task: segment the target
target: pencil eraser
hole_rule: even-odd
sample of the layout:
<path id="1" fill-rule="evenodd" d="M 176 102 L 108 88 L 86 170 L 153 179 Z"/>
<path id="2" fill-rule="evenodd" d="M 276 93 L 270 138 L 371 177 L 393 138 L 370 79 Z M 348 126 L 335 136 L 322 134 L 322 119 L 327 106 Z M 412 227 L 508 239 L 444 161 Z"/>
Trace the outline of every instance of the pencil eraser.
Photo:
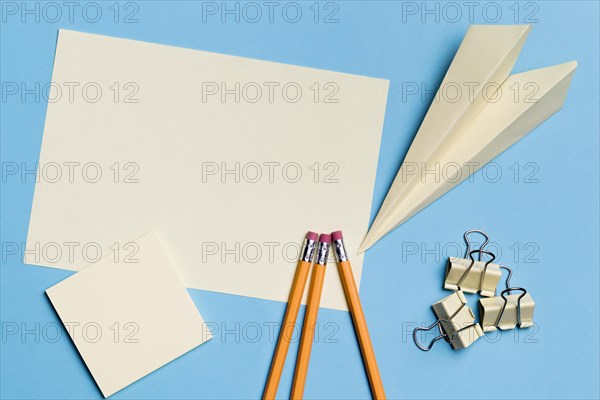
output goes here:
<path id="1" fill-rule="evenodd" d="M 331 241 L 331 236 L 328 234 L 321 234 L 319 238 L 319 242 L 324 243 L 330 243 Z"/>
<path id="2" fill-rule="evenodd" d="M 336 231 L 331 233 L 331 239 L 334 241 L 343 239 L 343 236 L 342 231 Z"/>
<path id="3" fill-rule="evenodd" d="M 318 234 L 314 232 L 310 231 L 306 234 L 306 239 L 316 241 L 318 238 Z"/>

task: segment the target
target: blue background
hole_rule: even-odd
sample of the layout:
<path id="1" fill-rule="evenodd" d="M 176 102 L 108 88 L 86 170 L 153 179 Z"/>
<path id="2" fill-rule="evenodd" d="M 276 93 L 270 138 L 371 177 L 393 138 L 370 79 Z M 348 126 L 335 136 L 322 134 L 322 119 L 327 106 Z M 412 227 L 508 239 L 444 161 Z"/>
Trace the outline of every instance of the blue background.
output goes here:
<path id="1" fill-rule="evenodd" d="M 406 82 L 424 83 L 429 90 L 439 84 L 470 23 L 495 23 L 496 10 L 502 11 L 498 23 L 533 22 L 533 28 L 513 71 L 518 72 L 577 59 L 579 63 L 564 109 L 496 159 L 493 167 L 477 174 L 379 242 L 366 256 L 361 295 L 387 394 L 391 398 L 599 398 L 599 3 L 566 1 L 477 3 L 472 18 L 463 2 L 457 2 L 452 10 L 441 3 L 426 3 L 431 10 L 438 5 L 439 15 L 423 13 L 422 2 L 337 2 L 336 23 L 323 23 L 324 16 L 336 8 L 320 2 L 319 22 L 314 23 L 313 2 L 298 2 L 304 13 L 297 24 L 282 19 L 280 2 L 272 23 L 265 15 L 255 24 L 246 19 L 221 21 L 219 16 L 203 16 L 202 1 L 148 1 L 117 4 L 121 12 L 115 23 L 113 1 L 100 2 L 103 13 L 98 23 L 84 20 L 79 2 L 72 23 L 66 14 L 54 23 L 52 10 L 37 2 L 42 14 L 38 23 L 33 15 L 22 15 L 22 7 L 36 8 L 36 2 L 3 2 L 1 37 L 1 82 L 50 83 L 58 28 L 71 29 L 383 78 L 391 81 L 372 212 L 374 216 L 432 99 L 405 93 Z M 65 332 L 53 343 L 58 320 L 43 291 L 68 276 L 71 272 L 22 265 L 20 255 L 9 254 L 5 244 L 25 242 L 34 188 L 33 176 L 24 180 L 9 176 L 2 185 L 1 231 L 3 248 L 1 274 L 1 398 L 94 399 L 102 396 Z M 114 398 L 257 398 L 261 395 L 274 347 L 265 323 L 281 321 L 285 304 L 195 290 L 189 291 L 205 318 L 220 326 L 214 339 L 115 395 Z M 472 227 L 489 231 L 501 261 L 515 268 L 513 283 L 528 288 L 536 302 L 535 328 L 487 336 L 465 351 L 454 351 L 442 341 L 429 353 L 420 352 L 408 336 L 415 325 L 435 321 L 429 306 L 449 293 L 440 289 L 446 256 L 463 253 L 462 233 Z M 309 398 L 368 398 L 370 393 L 348 313 L 322 309 L 319 315 L 322 331 L 313 351 L 305 396 Z M 13 95 L 2 102 L 1 162 L 35 164 L 38 159 L 47 104 L 30 96 L 24 101 Z M 289 355 L 279 393 L 282 398 L 289 395 L 297 342 Z M 10 326 L 37 330 L 41 335 L 5 335 Z M 124 23 L 123 18 L 137 9 L 134 22 Z M 263 328 L 256 341 L 256 323 Z M 15 16 L 10 11 L 15 4 L 19 9 Z M 455 15 L 457 4 L 463 15 Z M 403 12 L 415 8 L 418 14 Z"/>

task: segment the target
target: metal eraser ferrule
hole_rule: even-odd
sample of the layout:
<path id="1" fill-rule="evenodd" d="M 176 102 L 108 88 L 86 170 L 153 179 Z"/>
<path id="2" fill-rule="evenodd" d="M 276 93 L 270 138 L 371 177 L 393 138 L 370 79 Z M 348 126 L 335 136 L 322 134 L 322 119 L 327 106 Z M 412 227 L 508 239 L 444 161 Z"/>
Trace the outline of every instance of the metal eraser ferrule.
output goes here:
<path id="1" fill-rule="evenodd" d="M 300 260 L 303 261 L 311 263 L 314 257 L 316 246 L 316 240 L 313 240 L 305 239 L 303 245 L 303 247 L 301 253 Z"/>
<path id="2" fill-rule="evenodd" d="M 336 260 L 339 264 L 339 262 L 347 261 L 348 259 L 343 241 L 343 239 L 339 239 L 333 241 L 334 252 Z"/>
<path id="3" fill-rule="evenodd" d="M 318 245 L 317 256 L 316 263 L 322 265 L 326 265 L 329 254 L 329 248 L 330 244 L 326 242 L 320 242 Z"/>

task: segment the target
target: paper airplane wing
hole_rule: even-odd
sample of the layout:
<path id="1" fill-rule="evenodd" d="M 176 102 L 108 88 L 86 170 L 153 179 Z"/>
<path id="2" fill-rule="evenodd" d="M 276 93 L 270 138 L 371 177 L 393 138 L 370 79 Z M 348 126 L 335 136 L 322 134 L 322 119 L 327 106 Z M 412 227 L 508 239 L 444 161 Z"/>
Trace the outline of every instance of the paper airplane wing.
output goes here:
<path id="1" fill-rule="evenodd" d="M 455 169 L 442 179 L 437 176 L 419 175 L 418 183 L 400 197 L 394 200 L 394 206 L 385 217 L 374 223 L 359 251 L 366 250 L 382 237 L 470 176 L 560 109 L 564 103 L 573 74 L 577 65 L 575 61 L 510 76 L 502 85 L 494 98 L 490 100 L 465 128 L 444 143 L 444 153 L 423 162 L 429 170 L 433 161 L 444 167 L 451 166 Z M 520 88 L 533 87 L 535 93 L 532 98 L 529 91 L 519 90 L 519 97 L 515 99 L 515 92 L 510 90 L 516 86 Z M 387 197 L 397 195 L 390 191 Z"/>
<path id="2" fill-rule="evenodd" d="M 397 176 L 379 211 L 373 226 L 377 226 L 381 220 L 385 220 L 395 207 L 402 195 L 417 183 L 414 179 L 423 163 L 442 148 L 444 141 L 450 139 L 461 131 L 486 104 L 486 97 L 500 86 L 509 75 L 518 57 L 530 29 L 530 25 L 473 25 L 468 30 L 446 74 L 422 124 L 414 139 Z"/>

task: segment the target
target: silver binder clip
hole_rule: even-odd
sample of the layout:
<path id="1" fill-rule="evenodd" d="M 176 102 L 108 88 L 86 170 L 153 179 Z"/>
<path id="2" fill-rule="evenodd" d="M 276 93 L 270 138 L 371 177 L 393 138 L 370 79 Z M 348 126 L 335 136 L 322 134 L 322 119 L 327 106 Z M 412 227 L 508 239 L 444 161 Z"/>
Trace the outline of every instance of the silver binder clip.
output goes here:
<path id="1" fill-rule="evenodd" d="M 500 268 L 508 270 L 508 276 L 506 280 L 506 289 L 502 291 L 499 297 L 480 299 L 479 304 L 481 323 L 484 332 L 490 332 L 497 329 L 506 330 L 514 329 L 517 325 L 521 328 L 527 328 L 533 326 L 533 316 L 535 304 L 530 294 L 524 288 L 518 287 L 510 287 L 510 279 L 512 275 L 512 271 L 509 267 L 501 266 Z M 519 292 L 519 294 L 512 294 L 512 292 Z"/>
<path id="2" fill-rule="evenodd" d="M 468 305 L 465 297 L 463 291 L 457 291 L 432 305 L 433 310 L 438 319 L 435 323 L 426 328 L 418 327 L 413 331 L 413 339 L 418 348 L 424 351 L 429 351 L 438 340 L 443 339 L 451 345 L 456 350 L 466 348 L 479 338 L 484 334 L 479 324 L 475 322 L 475 318 L 471 309 Z M 418 331 L 428 331 L 437 327 L 440 334 L 431 341 L 427 347 L 420 344 L 417 338 Z"/>

